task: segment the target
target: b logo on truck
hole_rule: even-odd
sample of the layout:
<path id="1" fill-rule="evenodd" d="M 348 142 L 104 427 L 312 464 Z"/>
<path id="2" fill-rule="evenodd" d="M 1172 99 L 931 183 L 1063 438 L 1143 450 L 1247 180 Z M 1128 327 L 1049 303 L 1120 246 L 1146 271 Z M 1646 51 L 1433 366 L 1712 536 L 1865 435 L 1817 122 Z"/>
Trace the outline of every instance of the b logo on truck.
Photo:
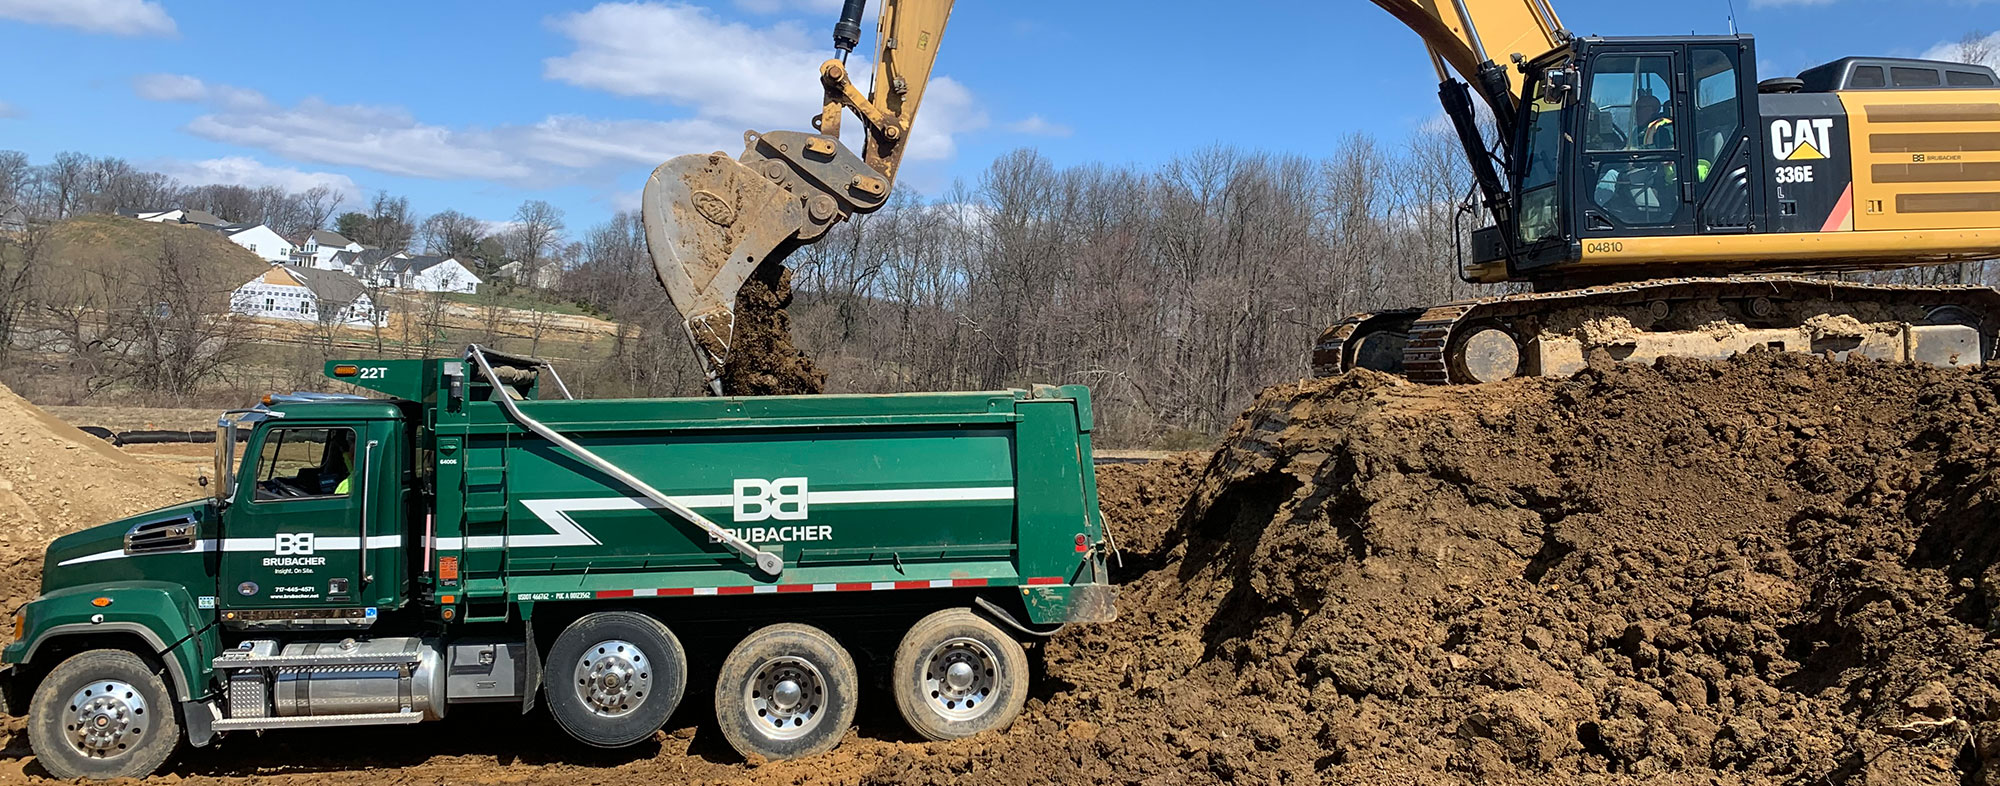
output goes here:
<path id="1" fill-rule="evenodd" d="M 808 482 L 806 477 L 791 477 L 766 481 L 761 479 L 734 479 L 733 484 L 733 521 L 738 522 L 754 522 L 772 519 L 787 521 L 806 520 L 808 513 Z"/>
<path id="2" fill-rule="evenodd" d="M 294 534 L 280 533 L 275 535 L 274 553 L 279 556 L 290 555 L 314 555 L 314 541 L 315 535 L 311 533 L 300 533 Z"/>

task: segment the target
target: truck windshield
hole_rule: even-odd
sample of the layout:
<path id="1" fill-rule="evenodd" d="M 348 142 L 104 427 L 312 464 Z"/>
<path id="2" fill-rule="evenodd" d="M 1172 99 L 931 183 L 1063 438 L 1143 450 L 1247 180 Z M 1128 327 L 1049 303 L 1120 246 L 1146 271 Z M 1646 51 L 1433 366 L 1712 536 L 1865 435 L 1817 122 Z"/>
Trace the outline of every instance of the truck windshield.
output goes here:
<path id="1" fill-rule="evenodd" d="M 1531 97 L 1526 106 L 1526 143 L 1520 165 L 1520 204 L 1518 237 L 1523 244 L 1534 244 L 1557 236 L 1559 232 L 1559 180 L 1561 168 L 1563 104 L 1559 95 L 1544 95 L 1549 88 L 1545 81 L 1537 79 L 1530 81 Z"/>

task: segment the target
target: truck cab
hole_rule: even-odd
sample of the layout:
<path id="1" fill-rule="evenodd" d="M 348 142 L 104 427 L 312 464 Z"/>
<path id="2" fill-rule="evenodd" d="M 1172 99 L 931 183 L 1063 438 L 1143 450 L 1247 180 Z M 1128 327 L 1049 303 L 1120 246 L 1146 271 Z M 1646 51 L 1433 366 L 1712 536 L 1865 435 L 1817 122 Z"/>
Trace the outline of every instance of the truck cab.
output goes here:
<path id="1" fill-rule="evenodd" d="M 547 363 L 471 348 L 459 359 L 329 362 L 327 375 L 370 393 L 279 395 L 219 419 L 212 496 L 59 537 L 47 548 L 41 596 L 15 613 L 16 638 L 0 655 L 7 711 L 28 716 L 36 754 L 59 777 L 134 777 L 154 770 L 183 739 L 198 747 L 227 732 L 420 723 L 473 703 L 531 712 L 540 702 L 577 739 L 611 748 L 643 740 L 672 714 L 689 677 L 717 680 L 719 725 L 739 751 L 774 759 L 830 749 L 851 721 L 861 668 L 885 668 L 912 729 L 941 740 L 1007 725 L 1026 699 L 1026 646 L 1066 624 L 1110 619 L 1109 546 L 1091 477 L 1089 395 L 1079 386 L 966 394 L 575 401 Z M 689 663 L 680 634 L 738 641 L 721 665 Z M 888 664 L 856 659 L 849 651 L 896 653 Z"/>

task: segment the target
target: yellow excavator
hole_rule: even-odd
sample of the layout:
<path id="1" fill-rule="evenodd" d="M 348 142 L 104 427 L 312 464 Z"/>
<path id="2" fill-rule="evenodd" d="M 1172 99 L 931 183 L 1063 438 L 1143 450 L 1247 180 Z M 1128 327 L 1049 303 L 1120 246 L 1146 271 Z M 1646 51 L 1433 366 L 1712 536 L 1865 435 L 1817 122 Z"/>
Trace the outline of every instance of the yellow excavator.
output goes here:
<path id="1" fill-rule="evenodd" d="M 1966 366 L 1984 363 L 2000 348 L 2000 293 L 1987 287 L 1874 285 L 1827 275 L 2000 258 L 2000 79 L 1985 65 L 1850 56 L 1789 76 L 1759 80 L 1752 36 L 1595 37 L 1568 33 L 1547 0 L 1373 0 L 1421 37 L 1440 76 L 1440 100 L 1464 147 L 1489 225 L 1471 231 L 1461 269 L 1468 282 L 1525 284 L 1506 294 L 1433 306 L 1357 314 L 1329 328 L 1313 349 L 1313 371 L 1324 376 L 1363 366 L 1441 385 L 1574 373 L 1600 351 L 1617 360 L 1647 361 L 1664 356 L 1720 357 L 1761 349 Z M 718 394 L 728 393 L 739 289 L 848 216 L 879 209 L 888 198 L 949 18 L 951 0 L 882 0 L 870 91 L 858 89 L 844 65 L 859 39 L 866 0 L 846 0 L 834 34 L 836 56 L 820 67 L 826 100 L 811 132 L 747 133 L 744 153 L 683 156 L 658 167 L 644 191 L 644 222 L 654 261 Z M 860 118 L 867 142 L 858 157 L 839 140 L 844 110 Z M 1475 98 L 1488 109 L 1494 142 L 1487 142 Z"/>

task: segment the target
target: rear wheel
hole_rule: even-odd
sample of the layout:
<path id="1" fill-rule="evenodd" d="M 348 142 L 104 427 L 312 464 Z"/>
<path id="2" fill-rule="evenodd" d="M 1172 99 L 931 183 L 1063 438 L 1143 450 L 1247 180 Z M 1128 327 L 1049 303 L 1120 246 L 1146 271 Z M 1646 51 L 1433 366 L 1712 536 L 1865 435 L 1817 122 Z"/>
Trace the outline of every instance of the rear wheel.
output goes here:
<path id="1" fill-rule="evenodd" d="M 687 661 L 680 642 L 664 624 L 642 613 L 622 611 L 593 613 L 580 618 L 561 633 L 551 647 L 542 679 L 551 713 L 568 734 L 589 745 L 608 748 L 623 747 L 641 741 L 663 726 L 676 708 L 686 686 Z"/>
<path id="2" fill-rule="evenodd" d="M 749 635 L 733 649 L 721 667 L 715 694 L 716 716 L 723 735 L 739 753 L 771 759 L 797 758 L 826 752 L 836 746 L 854 720 L 859 679 L 852 657 L 828 634 L 812 626 L 788 623 L 768 626 Z"/>
<path id="3" fill-rule="evenodd" d="M 950 740 L 1008 727 L 1025 705 L 1028 683 L 1027 657 L 1021 644 L 969 609 L 957 608 L 939 611 L 922 619 L 909 630 L 896 651 L 892 686 L 900 712 L 912 730 L 931 740 Z"/>
<path id="4" fill-rule="evenodd" d="M 30 710 L 30 744 L 40 762 L 55 777 L 65 779 L 139 778 L 153 773 L 177 748 L 181 734 L 168 688 L 148 663 L 133 653 L 120 650 L 91 650 L 67 659 L 50 672 L 37 689 Z"/>

